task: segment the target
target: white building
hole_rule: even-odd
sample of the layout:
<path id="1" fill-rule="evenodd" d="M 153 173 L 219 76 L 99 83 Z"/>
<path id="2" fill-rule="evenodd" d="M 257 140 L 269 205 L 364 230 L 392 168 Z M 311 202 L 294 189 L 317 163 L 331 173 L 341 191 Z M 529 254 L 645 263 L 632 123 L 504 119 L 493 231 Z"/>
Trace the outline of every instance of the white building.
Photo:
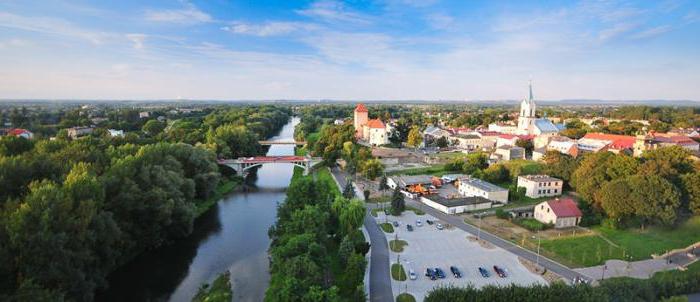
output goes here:
<path id="1" fill-rule="evenodd" d="M 494 204 L 494 202 L 485 198 L 480 197 L 449 198 L 445 198 L 436 194 L 428 196 L 423 196 L 420 200 L 425 204 L 446 214 L 458 214 L 473 211 L 487 209 L 491 208 Z"/>
<path id="2" fill-rule="evenodd" d="M 108 131 L 111 137 L 124 137 L 124 135 L 125 135 L 123 130 L 108 129 Z"/>
<path id="3" fill-rule="evenodd" d="M 521 147 L 515 146 L 506 145 L 498 147 L 495 151 L 495 155 L 501 159 L 506 161 L 518 159 L 525 159 L 525 149 Z"/>
<path id="4" fill-rule="evenodd" d="M 562 194 L 563 180 L 545 175 L 527 175 L 525 176 L 518 176 L 517 187 L 524 187 L 526 190 L 526 196 L 533 198 L 537 198 L 553 196 L 558 196 Z"/>
<path id="5" fill-rule="evenodd" d="M 384 145 L 389 143 L 388 136 L 388 128 L 381 120 L 377 119 L 368 120 L 368 109 L 362 104 L 358 104 L 354 111 L 354 116 L 353 123 L 356 132 L 356 136 L 360 139 L 366 141 L 370 144 L 376 146 Z"/>
<path id="6" fill-rule="evenodd" d="M 555 228 L 560 228 L 573 227 L 579 224 L 582 216 L 581 212 L 578 208 L 575 201 L 568 199 L 557 199 L 544 202 L 541 203 L 536 206 L 534 212 L 534 218 L 539 221 L 546 224 L 553 224 Z"/>
<path id="7" fill-rule="evenodd" d="M 536 118 L 536 104 L 534 100 L 531 82 L 529 88 L 529 97 L 523 100 L 520 105 L 517 134 L 542 135 L 548 135 L 559 132 L 563 128 L 554 124 L 549 120 L 545 118 Z"/>
<path id="8" fill-rule="evenodd" d="M 494 201 L 500 202 L 505 204 L 508 203 L 508 190 L 498 186 L 476 178 L 466 177 L 459 179 L 458 188 L 459 193 L 467 197 L 471 197 L 476 196 L 485 198 Z"/>

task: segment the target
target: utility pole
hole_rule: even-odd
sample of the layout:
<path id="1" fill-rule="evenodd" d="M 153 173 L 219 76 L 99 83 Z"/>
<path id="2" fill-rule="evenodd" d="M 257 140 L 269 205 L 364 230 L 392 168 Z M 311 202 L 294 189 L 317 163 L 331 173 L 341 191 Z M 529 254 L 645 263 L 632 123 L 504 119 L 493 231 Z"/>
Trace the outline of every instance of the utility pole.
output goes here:
<path id="1" fill-rule="evenodd" d="M 481 222 L 482 216 L 481 214 L 477 214 L 479 215 L 479 219 L 478 230 L 477 240 L 480 241 L 481 226 Z"/>
<path id="2" fill-rule="evenodd" d="M 539 230 L 537 233 L 538 243 L 537 248 L 537 252 L 536 263 L 539 268 L 540 249 L 540 245 L 541 241 L 539 233 Z"/>

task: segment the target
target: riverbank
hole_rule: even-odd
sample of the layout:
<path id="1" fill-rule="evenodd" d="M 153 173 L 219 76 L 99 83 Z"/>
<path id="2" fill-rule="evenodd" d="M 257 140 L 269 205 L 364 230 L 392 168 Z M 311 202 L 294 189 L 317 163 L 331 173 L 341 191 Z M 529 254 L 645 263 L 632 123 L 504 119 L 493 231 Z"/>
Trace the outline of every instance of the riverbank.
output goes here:
<path id="1" fill-rule="evenodd" d="M 229 194 L 240 188 L 244 181 L 244 179 L 239 177 L 235 177 L 232 179 L 222 179 L 219 183 L 213 194 L 203 202 L 199 203 L 197 206 L 195 217 L 198 218 L 201 216 Z"/>

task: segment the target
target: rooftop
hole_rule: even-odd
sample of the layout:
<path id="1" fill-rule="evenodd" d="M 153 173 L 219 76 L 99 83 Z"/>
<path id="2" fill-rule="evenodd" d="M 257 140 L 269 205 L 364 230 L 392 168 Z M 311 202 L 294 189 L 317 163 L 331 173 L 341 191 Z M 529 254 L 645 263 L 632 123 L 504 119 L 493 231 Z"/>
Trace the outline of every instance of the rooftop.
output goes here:
<path id="1" fill-rule="evenodd" d="M 467 184 L 477 188 L 484 191 L 489 192 L 507 191 L 507 189 L 501 187 L 482 180 L 480 179 L 470 177 L 460 178 L 460 185 L 464 185 Z"/>
<path id="2" fill-rule="evenodd" d="M 518 176 L 518 178 L 523 178 L 531 181 L 542 182 L 562 181 L 562 180 L 557 178 L 546 175 L 527 175 L 523 176 Z"/>
<path id="3" fill-rule="evenodd" d="M 557 217 L 581 217 L 582 213 L 579 209 L 576 203 L 573 199 L 569 198 L 563 199 L 558 199 L 547 201 L 547 203 Z"/>
<path id="4" fill-rule="evenodd" d="M 430 175 L 401 175 L 399 176 L 395 176 L 394 178 L 395 182 L 402 186 L 412 185 L 419 184 L 428 184 L 432 183 L 432 176 Z"/>
<path id="5" fill-rule="evenodd" d="M 487 199 L 482 197 L 468 197 L 450 198 L 446 198 L 436 194 L 435 194 L 425 197 L 425 198 L 444 206 L 449 207 L 454 207 L 459 206 L 479 204 L 488 203 L 493 203 L 493 201 Z"/>
<path id="6" fill-rule="evenodd" d="M 360 103 L 361 104 L 358 104 L 354 110 L 356 112 L 368 112 L 368 111 L 364 104 Z"/>

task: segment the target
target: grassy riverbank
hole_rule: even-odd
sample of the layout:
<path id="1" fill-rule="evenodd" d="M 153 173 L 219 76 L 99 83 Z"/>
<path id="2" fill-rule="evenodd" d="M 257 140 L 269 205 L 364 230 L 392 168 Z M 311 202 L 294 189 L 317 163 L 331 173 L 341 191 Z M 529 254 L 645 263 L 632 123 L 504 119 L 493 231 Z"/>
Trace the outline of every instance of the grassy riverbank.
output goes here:
<path id="1" fill-rule="evenodd" d="M 230 277 L 230 273 L 227 271 L 217 277 L 212 284 L 205 284 L 201 286 L 197 293 L 192 300 L 194 302 L 227 302 L 232 301 L 233 292 L 231 288 Z"/>
<path id="2" fill-rule="evenodd" d="M 243 183 L 243 179 L 239 177 L 234 177 L 233 179 L 229 179 L 223 178 L 219 183 L 216 189 L 212 195 L 204 201 L 197 204 L 196 217 L 199 217 L 213 206 L 220 200 L 232 192 L 236 189 Z"/>

